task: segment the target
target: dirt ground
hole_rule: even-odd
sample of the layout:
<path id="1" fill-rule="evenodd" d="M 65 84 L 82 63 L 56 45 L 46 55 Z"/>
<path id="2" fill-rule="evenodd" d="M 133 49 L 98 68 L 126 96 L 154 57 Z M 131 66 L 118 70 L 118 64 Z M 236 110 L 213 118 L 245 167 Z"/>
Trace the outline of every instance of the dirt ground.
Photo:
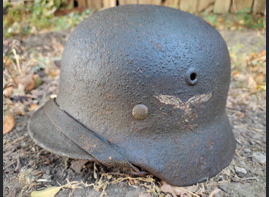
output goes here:
<path id="1" fill-rule="evenodd" d="M 236 154 L 231 164 L 216 176 L 204 182 L 193 186 L 180 188 L 180 196 L 238 196 L 261 197 L 266 195 L 266 135 L 265 131 L 266 125 L 266 118 L 265 91 L 247 88 L 245 82 L 252 84 L 249 77 L 253 76 L 245 65 L 248 57 L 254 52 L 258 54 L 265 49 L 265 32 L 251 30 L 245 31 L 224 31 L 220 31 L 228 45 L 231 54 L 232 64 L 232 75 L 227 107 L 227 111 L 237 142 Z M 32 141 L 27 133 L 27 121 L 34 111 L 28 110 L 25 115 L 15 116 L 16 125 L 14 129 L 4 136 L 3 156 L 4 184 L 4 196 L 8 197 L 21 196 L 29 196 L 32 191 L 41 190 L 51 186 L 65 185 L 56 196 L 60 197 L 69 196 L 100 196 L 104 195 L 111 196 L 143 197 L 154 196 L 173 196 L 173 194 L 164 193 L 165 189 L 161 187 L 161 180 L 151 176 L 143 177 L 131 177 L 124 174 L 107 172 L 103 166 L 82 160 L 69 159 L 55 155 L 39 147 Z M 70 32 L 71 31 L 47 32 L 21 40 L 16 38 L 3 40 L 4 54 L 8 53 L 11 49 L 15 49 L 20 58 L 21 64 L 36 67 L 40 64 L 47 68 L 37 69 L 36 73 L 42 78 L 43 83 L 23 97 L 15 96 L 11 98 L 12 102 L 24 102 L 25 106 L 35 103 L 39 106 L 51 97 L 57 95 L 58 80 L 59 76 L 56 72 L 60 69 L 52 63 L 60 58 L 64 44 Z"/>

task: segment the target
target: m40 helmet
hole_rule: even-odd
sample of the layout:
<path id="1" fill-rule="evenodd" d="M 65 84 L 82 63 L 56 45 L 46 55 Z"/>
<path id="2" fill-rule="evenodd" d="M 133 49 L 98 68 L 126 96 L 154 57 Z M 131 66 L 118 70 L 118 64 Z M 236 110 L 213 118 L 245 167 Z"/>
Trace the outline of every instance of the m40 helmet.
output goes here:
<path id="1" fill-rule="evenodd" d="M 108 9 L 97 13 L 87 19 L 77 26 L 68 39 L 62 57 L 59 90 L 58 98 L 49 101 L 35 112 L 31 118 L 28 125 L 30 136 L 42 147 L 54 153 L 73 158 L 97 161 L 108 167 L 120 167 L 125 171 L 139 174 L 139 170 L 143 169 L 164 180 L 170 184 L 182 186 L 194 184 L 213 176 L 230 163 L 234 154 L 235 146 L 235 140 L 225 110 L 230 78 L 230 59 L 226 44 L 220 34 L 211 26 L 200 18 L 188 13 L 167 7 L 148 5 L 127 5 Z"/>

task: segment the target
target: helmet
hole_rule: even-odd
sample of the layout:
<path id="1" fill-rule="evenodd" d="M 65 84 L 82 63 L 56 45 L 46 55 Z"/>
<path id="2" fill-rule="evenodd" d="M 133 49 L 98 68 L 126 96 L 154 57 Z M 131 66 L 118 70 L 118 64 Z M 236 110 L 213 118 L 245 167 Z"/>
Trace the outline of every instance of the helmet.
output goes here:
<path id="1" fill-rule="evenodd" d="M 235 140 L 225 110 L 230 78 L 230 60 L 226 43 L 218 32 L 202 19 L 191 14 L 171 8 L 151 5 L 125 5 L 101 11 L 88 18 L 78 25 L 71 34 L 66 44 L 62 57 L 59 90 L 57 98 L 49 101 L 35 112 L 29 121 L 28 128 L 30 136 L 42 147 L 54 153 L 72 158 L 85 159 L 100 162 L 109 168 L 116 167 L 131 173 L 139 174 L 141 169 L 145 170 L 173 185 L 185 186 L 197 183 L 215 175 L 230 163 L 233 157 L 235 149 Z"/>

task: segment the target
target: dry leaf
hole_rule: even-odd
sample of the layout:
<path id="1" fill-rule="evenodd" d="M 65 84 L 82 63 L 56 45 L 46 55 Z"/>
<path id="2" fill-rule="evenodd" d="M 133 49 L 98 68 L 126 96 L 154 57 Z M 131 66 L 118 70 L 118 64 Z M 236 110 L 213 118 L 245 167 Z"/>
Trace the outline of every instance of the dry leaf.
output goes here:
<path id="1" fill-rule="evenodd" d="M 29 91 L 35 88 L 35 79 L 33 74 L 32 74 L 25 76 L 26 80 L 25 78 L 25 85 L 24 83 L 25 87 L 25 90 Z"/>
<path id="2" fill-rule="evenodd" d="M 11 86 L 8 87 L 3 90 L 3 95 L 7 97 L 10 97 L 12 95 L 13 91 L 13 87 Z"/>
<path id="3" fill-rule="evenodd" d="M 134 185 L 134 181 L 131 179 L 129 179 L 129 183 L 132 185 Z"/>
<path id="4" fill-rule="evenodd" d="M 40 191 L 34 191 L 31 193 L 31 197 L 53 197 L 59 192 L 62 187 L 58 187 L 52 186 Z"/>
<path id="5" fill-rule="evenodd" d="M 172 194 L 173 197 L 177 197 L 177 195 L 180 196 L 185 196 L 183 195 L 188 196 L 190 193 L 193 196 L 198 197 L 200 196 L 182 187 L 172 186 L 168 184 L 164 181 L 162 181 L 162 185 L 161 188 L 160 188 L 162 192 Z"/>
<path id="6" fill-rule="evenodd" d="M 163 184 L 160 189 L 161 189 L 162 192 L 166 193 L 170 193 L 173 197 L 177 197 L 177 195 L 181 195 L 182 191 L 181 190 L 175 191 L 174 187 L 173 187 L 165 182 L 163 182 Z"/>
<path id="7" fill-rule="evenodd" d="M 16 77 L 15 79 L 16 83 L 23 86 L 25 90 L 31 91 L 30 90 L 34 89 L 35 85 L 35 79 L 33 74 L 31 73 L 32 74 L 28 74 L 24 76 L 21 75 Z"/>
<path id="8" fill-rule="evenodd" d="M 13 116 L 10 112 L 9 114 L 4 115 L 3 120 L 3 135 L 7 134 L 9 132 L 13 129 L 15 125 L 15 121 Z"/>
<path id="9" fill-rule="evenodd" d="M 36 104 L 31 104 L 29 108 L 28 107 L 28 111 L 33 111 L 37 109 L 38 105 Z"/>
<path id="10" fill-rule="evenodd" d="M 248 88 L 252 89 L 256 89 L 257 85 L 256 81 L 254 80 L 253 76 L 249 75 L 248 76 Z"/>
<path id="11" fill-rule="evenodd" d="M 259 90 L 265 90 L 266 92 L 266 85 L 258 85 L 256 89 Z"/>
<path id="12" fill-rule="evenodd" d="M 266 56 L 266 50 L 264 50 L 258 55 L 261 56 Z"/>
<path id="13" fill-rule="evenodd" d="M 232 76 L 239 76 L 241 74 L 237 71 L 233 71 L 235 72 L 232 72 Z"/>
<path id="14" fill-rule="evenodd" d="M 46 74 L 53 78 L 57 78 L 55 77 L 59 76 L 60 72 L 60 70 L 61 69 L 57 68 L 53 67 L 55 68 L 48 68 L 46 73 L 48 73 Z"/>
<path id="15" fill-rule="evenodd" d="M 8 57 L 8 60 L 6 56 L 3 56 L 3 60 L 4 66 L 9 67 L 10 63 L 11 65 L 11 61 Z"/>
<path id="16" fill-rule="evenodd" d="M 255 78 L 256 83 L 259 84 L 264 84 L 266 81 L 266 74 L 264 73 L 258 73 L 256 77 Z"/>

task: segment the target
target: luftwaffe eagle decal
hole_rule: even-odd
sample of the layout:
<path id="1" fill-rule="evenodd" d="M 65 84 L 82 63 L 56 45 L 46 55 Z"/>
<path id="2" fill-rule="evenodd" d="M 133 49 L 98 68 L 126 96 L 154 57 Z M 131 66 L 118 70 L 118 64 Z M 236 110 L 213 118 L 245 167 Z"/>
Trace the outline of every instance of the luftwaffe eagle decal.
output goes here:
<path id="1" fill-rule="evenodd" d="M 179 109 L 183 110 L 185 115 L 189 115 L 191 112 L 191 107 L 189 106 L 199 104 L 206 102 L 211 98 L 212 94 L 213 93 L 206 93 L 208 94 L 204 94 L 196 95 L 192 97 L 185 102 L 184 102 L 179 98 L 175 96 L 171 95 L 162 95 L 162 94 L 155 96 L 160 102 L 165 104 L 168 105 L 173 105 L 174 110 L 175 109 L 179 108 Z"/>

